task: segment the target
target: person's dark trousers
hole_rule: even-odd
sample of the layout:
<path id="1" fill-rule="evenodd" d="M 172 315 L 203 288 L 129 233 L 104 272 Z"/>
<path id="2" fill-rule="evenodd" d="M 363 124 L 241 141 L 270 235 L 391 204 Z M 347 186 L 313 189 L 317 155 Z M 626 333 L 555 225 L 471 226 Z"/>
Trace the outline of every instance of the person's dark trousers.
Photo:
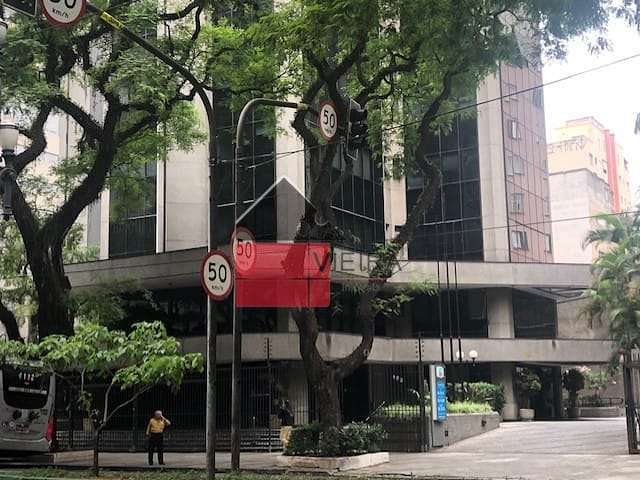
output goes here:
<path id="1" fill-rule="evenodd" d="M 148 461 L 150 465 L 153 465 L 153 454 L 155 450 L 157 453 L 158 458 L 158 462 L 160 465 L 164 465 L 163 454 L 163 433 L 150 433 L 149 439 L 148 454 Z"/>

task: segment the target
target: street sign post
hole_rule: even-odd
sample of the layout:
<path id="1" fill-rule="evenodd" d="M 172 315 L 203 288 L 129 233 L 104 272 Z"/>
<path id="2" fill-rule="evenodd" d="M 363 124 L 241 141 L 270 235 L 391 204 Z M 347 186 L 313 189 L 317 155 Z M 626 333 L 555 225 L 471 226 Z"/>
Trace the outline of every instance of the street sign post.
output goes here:
<path id="1" fill-rule="evenodd" d="M 225 254 L 217 249 L 208 253 L 203 260 L 201 267 L 201 282 L 204 289 L 208 296 L 214 300 L 219 301 L 223 300 L 230 294 L 233 284 L 233 273 L 231 263 Z"/>
<path id="2" fill-rule="evenodd" d="M 318 117 L 318 123 L 320 127 L 320 132 L 324 139 L 330 142 L 335 136 L 338 129 L 338 115 L 334 104 L 329 101 L 324 101 L 321 105 Z"/>
<path id="3" fill-rule="evenodd" d="M 2 3 L 7 7 L 17 12 L 25 14 L 31 16 L 35 16 L 37 12 L 37 0 L 4 0 L 0 3 Z"/>
<path id="4" fill-rule="evenodd" d="M 445 421 L 447 417 L 446 390 L 446 383 L 445 366 L 440 364 L 435 365 L 430 365 L 430 378 L 432 410 L 432 420 L 440 422 Z"/>
<path id="5" fill-rule="evenodd" d="M 86 0 L 40 0 L 41 8 L 49 23 L 59 27 L 70 27 L 77 23 L 84 15 L 86 7 Z"/>

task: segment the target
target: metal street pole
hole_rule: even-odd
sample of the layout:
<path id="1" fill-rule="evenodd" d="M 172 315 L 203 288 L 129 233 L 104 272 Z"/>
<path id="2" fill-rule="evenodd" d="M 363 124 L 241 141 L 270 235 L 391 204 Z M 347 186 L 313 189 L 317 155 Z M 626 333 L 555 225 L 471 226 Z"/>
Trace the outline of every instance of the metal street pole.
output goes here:
<path id="1" fill-rule="evenodd" d="M 100 8 L 87 2 L 86 6 L 87 10 L 98 15 L 99 19 L 113 29 L 120 32 L 127 38 L 140 46 L 177 72 L 190 82 L 201 100 L 207 117 L 209 138 L 208 145 L 209 191 L 209 221 L 208 250 L 212 251 L 215 247 L 215 231 L 214 227 L 216 207 L 215 182 L 215 169 L 217 164 L 215 156 L 215 120 L 213 106 L 202 83 L 185 67 L 177 62 L 167 54 L 132 31 L 122 22 Z M 215 479 L 216 404 L 216 349 L 217 327 L 213 314 L 214 304 L 212 299 L 208 297 L 207 308 L 207 347 L 206 370 L 206 451 L 207 479 Z"/>
<path id="2" fill-rule="evenodd" d="M 237 471 L 240 467 L 240 454 L 241 436 L 240 432 L 241 388 L 242 328 L 242 323 L 237 314 L 237 297 L 236 268 L 233 269 L 234 280 L 232 318 L 233 355 L 232 360 L 231 427 L 231 469 Z M 264 98 L 255 98 L 246 103 L 239 116 L 236 129 L 234 162 L 233 166 L 234 190 L 234 231 L 237 226 L 240 199 L 239 194 L 238 164 L 242 153 L 242 136 L 245 119 L 255 106 L 260 105 L 280 107 L 305 111 L 309 109 L 308 105 L 296 102 L 290 102 Z M 235 252 L 232 252 L 232 257 L 235 258 Z"/>

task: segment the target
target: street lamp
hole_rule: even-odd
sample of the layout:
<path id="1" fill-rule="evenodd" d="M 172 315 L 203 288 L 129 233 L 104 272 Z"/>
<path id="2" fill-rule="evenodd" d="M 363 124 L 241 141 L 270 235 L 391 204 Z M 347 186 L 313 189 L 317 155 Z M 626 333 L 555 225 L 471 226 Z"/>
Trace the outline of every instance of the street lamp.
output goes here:
<path id="1" fill-rule="evenodd" d="M 475 350 L 471 350 L 469 353 L 469 357 L 471 360 L 473 365 L 476 361 L 478 357 L 478 352 Z"/>
<path id="2" fill-rule="evenodd" d="M 12 214 L 12 202 L 13 184 L 17 176 L 12 164 L 13 157 L 15 156 L 15 151 L 17 144 L 19 132 L 18 127 L 12 123 L 0 124 L 0 148 L 2 152 L 2 157 L 4 161 L 4 165 L 0 170 L 0 188 L 3 192 L 2 199 L 3 220 L 9 220 Z"/>
<path id="3" fill-rule="evenodd" d="M 240 467 L 240 442 L 241 393 L 242 333 L 242 323 L 237 314 L 237 289 L 235 259 L 235 243 L 232 243 L 232 257 L 234 261 L 233 275 L 234 279 L 232 314 L 232 370 L 231 415 L 231 469 L 236 472 Z M 254 98 L 245 104 L 239 115 L 236 130 L 233 170 L 234 186 L 234 232 L 236 231 L 238 219 L 240 198 L 239 191 L 239 161 L 243 154 L 242 149 L 242 135 L 246 117 L 250 114 L 254 107 L 259 105 L 293 109 L 300 111 L 309 111 L 311 106 L 300 102 L 291 102 L 265 98 Z"/>

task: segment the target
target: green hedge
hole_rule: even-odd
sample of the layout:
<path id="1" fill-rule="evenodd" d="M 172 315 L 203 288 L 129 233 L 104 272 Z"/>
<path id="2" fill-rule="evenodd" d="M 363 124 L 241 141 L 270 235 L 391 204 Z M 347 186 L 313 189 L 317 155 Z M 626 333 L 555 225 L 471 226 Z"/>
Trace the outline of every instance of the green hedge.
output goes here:
<path id="1" fill-rule="evenodd" d="M 492 412 L 492 406 L 488 403 L 484 402 L 463 401 L 459 402 L 454 402 L 447 404 L 447 409 L 449 414 L 463 414 L 484 413 L 488 413 Z"/>
<path id="2" fill-rule="evenodd" d="M 411 404 L 395 403 L 383 406 L 376 414 L 375 418 L 382 420 L 387 419 L 392 419 L 400 421 L 405 420 L 412 420 L 420 416 L 420 407 L 416 404 Z M 447 402 L 447 411 L 451 414 L 480 413 L 489 413 L 495 409 L 487 400 L 477 401 L 466 400 L 457 402 Z M 428 416 L 430 413 L 430 405 L 426 405 L 426 412 Z"/>
<path id="3" fill-rule="evenodd" d="M 386 437 L 386 433 L 380 425 L 355 422 L 346 425 L 341 428 L 332 427 L 323 431 L 318 423 L 294 427 L 284 453 L 286 455 L 331 457 L 353 455 L 380 451 L 382 442 Z"/>

